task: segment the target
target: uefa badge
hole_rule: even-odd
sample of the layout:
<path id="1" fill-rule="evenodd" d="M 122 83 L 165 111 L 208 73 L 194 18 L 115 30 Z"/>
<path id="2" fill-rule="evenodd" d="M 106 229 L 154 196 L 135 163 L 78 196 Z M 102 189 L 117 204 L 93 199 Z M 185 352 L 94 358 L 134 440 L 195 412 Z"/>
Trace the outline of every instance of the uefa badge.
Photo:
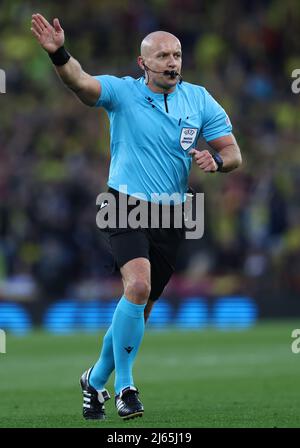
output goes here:
<path id="1" fill-rule="evenodd" d="M 183 149 L 185 151 L 191 147 L 195 140 L 197 135 L 198 129 L 196 128 L 183 128 L 181 132 L 180 139 L 180 144 Z"/>

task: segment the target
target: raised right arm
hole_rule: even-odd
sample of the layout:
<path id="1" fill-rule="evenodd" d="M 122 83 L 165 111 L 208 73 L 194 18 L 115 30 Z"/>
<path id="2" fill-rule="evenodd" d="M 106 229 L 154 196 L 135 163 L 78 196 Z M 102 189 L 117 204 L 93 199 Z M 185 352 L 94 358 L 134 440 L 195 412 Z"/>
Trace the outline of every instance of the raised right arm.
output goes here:
<path id="1" fill-rule="evenodd" d="M 81 66 L 77 60 L 71 56 L 65 64 L 61 65 L 55 65 L 55 70 L 66 86 L 72 90 L 84 104 L 91 106 L 95 105 L 101 93 L 101 86 L 99 82 L 83 70 Z M 52 55 L 64 45 L 64 32 L 57 18 L 53 20 L 53 26 L 40 14 L 33 14 L 31 31 L 45 51 Z"/>

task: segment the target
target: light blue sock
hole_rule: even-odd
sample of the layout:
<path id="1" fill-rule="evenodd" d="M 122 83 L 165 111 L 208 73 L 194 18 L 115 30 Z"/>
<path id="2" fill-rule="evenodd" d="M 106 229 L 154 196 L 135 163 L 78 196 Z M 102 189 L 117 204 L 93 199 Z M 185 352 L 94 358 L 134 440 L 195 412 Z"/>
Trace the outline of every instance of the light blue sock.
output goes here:
<path id="1" fill-rule="evenodd" d="M 115 391 L 118 395 L 122 389 L 128 386 L 134 386 L 132 372 L 133 364 L 144 334 L 144 309 L 146 305 L 138 305 L 131 302 L 123 295 L 118 304 L 115 311 L 112 322 L 113 349 L 115 364 Z"/>
<path id="2" fill-rule="evenodd" d="M 90 375 L 89 382 L 91 386 L 98 390 L 104 389 L 105 385 L 108 380 L 110 375 L 114 369 L 114 357 L 113 353 L 112 332 L 112 326 L 110 326 L 105 335 L 103 339 L 103 343 L 101 352 L 100 357 L 94 366 Z"/>

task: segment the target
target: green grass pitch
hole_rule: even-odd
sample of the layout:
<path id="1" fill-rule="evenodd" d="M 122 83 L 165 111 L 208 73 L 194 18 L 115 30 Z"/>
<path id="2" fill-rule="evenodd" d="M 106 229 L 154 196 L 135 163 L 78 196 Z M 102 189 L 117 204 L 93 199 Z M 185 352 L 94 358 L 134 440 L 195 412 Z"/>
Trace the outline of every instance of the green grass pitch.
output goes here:
<path id="1" fill-rule="evenodd" d="M 136 384 L 140 389 L 145 411 L 144 418 L 124 422 L 117 416 L 113 399 L 106 404 L 107 421 L 85 421 L 82 417 L 82 399 L 79 381 L 80 374 L 96 360 L 103 334 L 76 334 L 64 336 L 51 335 L 38 330 L 23 338 L 7 334 L 7 354 L 0 354 L 0 427 L 30 428 L 47 427 L 56 428 L 69 427 L 95 428 L 99 427 L 112 428 L 188 428 L 205 427 L 209 428 L 300 427 L 300 390 L 299 386 L 300 370 L 300 354 L 291 353 L 292 329 L 300 327 L 300 322 L 286 321 L 280 322 L 261 323 L 251 329 L 242 331 L 221 331 L 210 329 L 196 332 L 169 330 L 159 332 L 147 329 L 135 366 L 134 373 Z M 113 376 L 107 388 L 113 393 Z"/>

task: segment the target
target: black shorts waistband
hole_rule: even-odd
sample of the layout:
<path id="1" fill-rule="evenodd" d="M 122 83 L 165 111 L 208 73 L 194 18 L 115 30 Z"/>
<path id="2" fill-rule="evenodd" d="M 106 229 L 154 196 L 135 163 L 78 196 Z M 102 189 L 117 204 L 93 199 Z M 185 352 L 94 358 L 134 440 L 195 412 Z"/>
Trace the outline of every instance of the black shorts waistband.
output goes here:
<path id="1" fill-rule="evenodd" d="M 110 187 L 109 186 L 108 191 L 108 192 L 113 194 L 116 199 L 118 205 L 121 201 L 120 200 L 122 197 L 124 200 L 124 204 L 126 200 L 126 202 L 128 207 L 132 207 L 133 208 L 142 203 L 143 204 L 147 205 L 151 208 L 155 208 L 156 207 L 162 210 L 166 208 L 169 208 L 174 209 L 178 208 L 178 209 L 183 207 L 183 203 L 177 204 L 165 204 L 157 203 L 149 201 L 145 201 L 135 196 L 129 195 L 126 194 L 114 189 Z M 133 199 L 137 202 L 133 206 L 132 204 L 128 204 L 128 202 L 130 198 L 135 198 Z"/>
<path id="2" fill-rule="evenodd" d="M 166 223 L 169 223 L 170 228 L 178 227 L 179 221 L 183 227 L 184 216 L 183 215 L 183 204 L 160 204 L 147 201 L 126 194 L 109 187 L 107 192 L 112 194 L 114 197 L 116 206 L 115 210 L 117 223 L 121 222 L 120 221 L 121 214 L 124 222 L 124 216 L 128 217 L 131 211 L 138 207 L 142 210 L 147 210 L 147 221 L 146 228 L 153 227 L 153 222 L 157 223 L 159 228 L 165 228 Z M 134 204 L 128 203 L 130 198 L 134 198 Z M 113 213 L 112 208 L 110 204 L 110 212 Z"/>

